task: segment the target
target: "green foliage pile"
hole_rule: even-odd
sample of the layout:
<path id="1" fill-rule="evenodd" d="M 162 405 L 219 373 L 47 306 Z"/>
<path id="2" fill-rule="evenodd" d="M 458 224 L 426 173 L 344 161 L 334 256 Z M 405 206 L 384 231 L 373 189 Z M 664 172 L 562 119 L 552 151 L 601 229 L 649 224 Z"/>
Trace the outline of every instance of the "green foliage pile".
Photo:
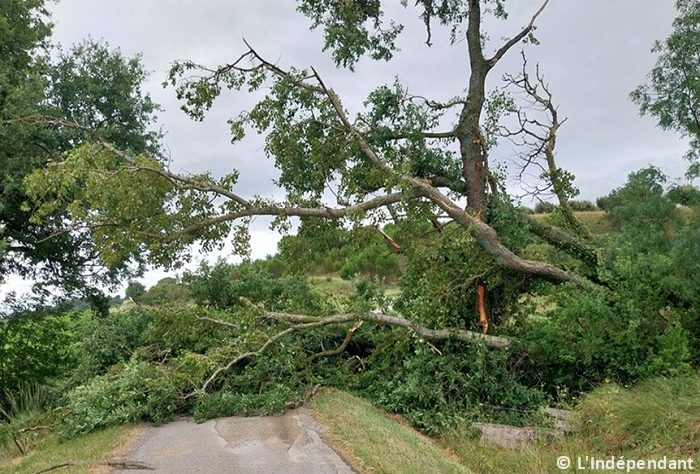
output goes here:
<path id="1" fill-rule="evenodd" d="M 547 403 L 544 393 L 536 388 L 529 387 L 520 381 L 522 374 L 517 366 L 519 354 L 506 351 L 493 350 L 479 344 L 468 345 L 452 342 L 436 345 L 430 344 L 402 332 L 393 330 L 384 332 L 375 337 L 376 348 L 365 362 L 366 370 L 358 377 L 356 392 L 389 411 L 402 414 L 415 426 L 426 433 L 435 434 L 440 433 L 460 423 L 479 420 L 518 425 L 535 424 L 542 420 L 537 408 Z"/>

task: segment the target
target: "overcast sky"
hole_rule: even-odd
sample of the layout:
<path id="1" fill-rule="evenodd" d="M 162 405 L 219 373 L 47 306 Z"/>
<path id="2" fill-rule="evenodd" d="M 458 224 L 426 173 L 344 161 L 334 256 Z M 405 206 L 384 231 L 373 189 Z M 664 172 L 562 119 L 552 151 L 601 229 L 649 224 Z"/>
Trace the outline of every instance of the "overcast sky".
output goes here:
<path id="1" fill-rule="evenodd" d="M 167 133 L 165 140 L 173 158 L 173 171 L 196 172 L 208 170 L 220 176 L 235 168 L 241 171 L 240 193 L 282 196 L 270 182 L 276 174 L 273 164 L 264 156 L 261 139 L 255 138 L 238 147 L 231 146 L 226 120 L 252 105 L 254 98 L 238 93 L 224 94 L 202 123 L 192 122 L 180 110 L 172 89 L 160 87 L 173 60 L 188 59 L 210 66 L 232 61 L 245 51 L 244 38 L 265 57 L 283 66 L 314 67 L 341 96 L 347 109 L 357 113 L 366 95 L 379 85 L 392 83 L 397 76 L 412 93 L 442 100 L 461 94 L 467 86 L 469 70 L 465 41 L 449 46 L 448 32 L 433 28 L 433 48 L 426 47 L 426 32 L 414 8 L 402 9 L 398 0 L 384 2 L 387 11 L 407 24 L 399 42 L 402 51 L 389 63 L 362 60 L 354 72 L 336 69 L 327 53 L 322 52 L 322 31 L 309 31 L 311 21 L 295 11 L 294 0 L 63 0 L 50 7 L 55 25 L 53 39 L 66 47 L 87 37 L 103 39 L 129 56 L 140 53 L 147 69 L 153 72 L 146 89 L 165 110 L 159 116 L 159 123 Z M 557 143 L 557 164 L 574 173 L 583 199 L 594 199 L 623 184 L 629 172 L 654 163 L 672 177 L 682 176 L 686 167 L 682 159 L 687 143 L 673 133 L 658 130 L 652 117 L 639 117 L 637 107 L 629 101 L 628 94 L 644 80 L 656 61 L 650 50 L 654 41 L 668 36 L 675 13 L 672 0 L 552 0 L 538 20 L 536 36 L 542 44 L 515 47 L 490 75 L 488 87 L 500 87 L 502 74 L 519 72 L 521 48 L 532 65 L 538 62 L 560 107 L 560 115 L 569 118 L 560 131 Z M 539 7 L 540 1 L 508 0 L 509 20 L 486 20 L 491 50 L 505 37 L 513 37 Z M 264 221 L 254 227 L 253 251 L 256 258 L 275 251 L 276 236 L 264 230 Z M 491 153 L 491 159 L 513 164 L 513 146 L 506 142 Z M 163 273 L 152 272 L 142 281 L 152 285 Z M 514 193 L 519 191 L 516 183 L 510 183 Z"/>

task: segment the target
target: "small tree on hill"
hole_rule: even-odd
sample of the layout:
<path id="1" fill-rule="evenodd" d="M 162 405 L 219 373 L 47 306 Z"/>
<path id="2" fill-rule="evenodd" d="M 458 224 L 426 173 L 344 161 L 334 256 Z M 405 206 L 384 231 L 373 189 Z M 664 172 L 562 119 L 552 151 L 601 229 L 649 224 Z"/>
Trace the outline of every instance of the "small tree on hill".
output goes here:
<path id="1" fill-rule="evenodd" d="M 139 282 L 135 281 L 130 281 L 126 289 L 126 297 L 138 304 L 140 304 L 143 297 L 146 292 L 145 286 Z"/>

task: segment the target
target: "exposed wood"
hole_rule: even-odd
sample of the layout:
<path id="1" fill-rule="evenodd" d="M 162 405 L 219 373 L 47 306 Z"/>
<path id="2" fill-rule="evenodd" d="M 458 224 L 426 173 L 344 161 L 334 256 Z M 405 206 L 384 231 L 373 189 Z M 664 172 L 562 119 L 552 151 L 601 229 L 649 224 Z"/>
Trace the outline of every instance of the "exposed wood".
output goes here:
<path id="1" fill-rule="evenodd" d="M 485 334 L 488 332 L 489 322 L 486 304 L 486 288 L 485 284 L 481 280 L 477 284 L 477 308 L 479 316 L 479 323 L 482 328 L 482 333 Z"/>
<path id="2" fill-rule="evenodd" d="M 382 229 L 377 226 L 376 228 L 378 231 L 383 237 L 394 253 L 399 254 L 401 253 L 401 247 L 392 237 L 385 233 Z"/>

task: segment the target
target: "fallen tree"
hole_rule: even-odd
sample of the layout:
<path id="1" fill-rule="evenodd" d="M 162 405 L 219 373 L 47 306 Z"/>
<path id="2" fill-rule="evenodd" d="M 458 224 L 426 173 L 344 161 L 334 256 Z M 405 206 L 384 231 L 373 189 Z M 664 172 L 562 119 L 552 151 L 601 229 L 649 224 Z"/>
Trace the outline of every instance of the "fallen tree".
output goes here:
<path id="1" fill-rule="evenodd" d="M 345 325 L 351 323 L 355 323 L 348 331 L 345 339 L 338 349 L 314 354 L 309 357 L 309 363 L 316 358 L 337 355 L 343 352 L 347 347 L 353 334 L 360 326 L 362 322 L 369 322 L 378 324 L 404 328 L 413 332 L 420 337 L 428 341 L 454 340 L 470 343 L 477 341 L 484 342 L 487 346 L 501 349 L 509 346 L 512 342 L 509 338 L 493 336 L 454 328 L 442 329 L 431 329 L 409 320 L 396 316 L 372 312 L 357 314 L 343 314 L 327 317 L 317 317 L 268 311 L 261 306 L 254 306 L 263 320 L 270 319 L 291 324 L 288 328 L 270 337 L 255 351 L 242 353 L 233 359 L 226 365 L 215 370 L 202 386 L 201 391 L 205 393 L 217 377 L 243 361 L 256 358 L 266 350 L 286 336 L 296 332 L 333 325 Z M 237 329 L 237 325 L 207 317 L 194 316 L 199 320 Z M 253 306 L 251 302 L 247 302 L 248 306 Z"/>

